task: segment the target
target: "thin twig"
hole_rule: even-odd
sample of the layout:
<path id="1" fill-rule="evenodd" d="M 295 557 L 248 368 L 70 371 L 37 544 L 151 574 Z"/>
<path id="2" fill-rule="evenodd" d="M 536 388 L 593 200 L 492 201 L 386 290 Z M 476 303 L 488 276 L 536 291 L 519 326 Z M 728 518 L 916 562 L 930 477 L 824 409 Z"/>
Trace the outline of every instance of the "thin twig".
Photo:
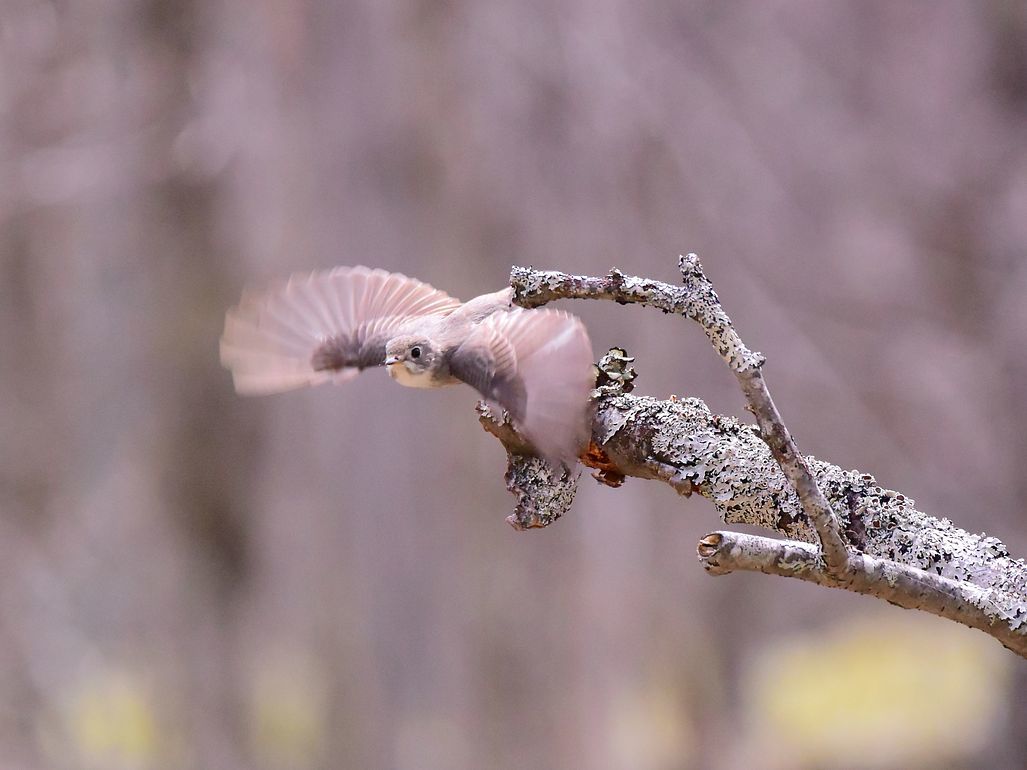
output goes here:
<path id="1" fill-rule="evenodd" d="M 844 573 L 840 575 L 828 573 L 819 562 L 817 548 L 807 543 L 774 539 L 737 532 L 721 531 L 709 534 L 700 541 L 697 550 L 702 565 L 711 574 L 724 575 L 734 571 L 751 571 L 803 580 L 823 586 L 843 589 L 880 598 L 907 609 L 918 609 L 981 630 L 997 639 L 1010 650 L 1027 658 L 1027 636 L 999 622 L 980 607 L 987 606 L 987 597 L 982 589 L 962 581 L 953 580 L 919 569 L 865 555 L 856 555 L 850 559 Z"/>

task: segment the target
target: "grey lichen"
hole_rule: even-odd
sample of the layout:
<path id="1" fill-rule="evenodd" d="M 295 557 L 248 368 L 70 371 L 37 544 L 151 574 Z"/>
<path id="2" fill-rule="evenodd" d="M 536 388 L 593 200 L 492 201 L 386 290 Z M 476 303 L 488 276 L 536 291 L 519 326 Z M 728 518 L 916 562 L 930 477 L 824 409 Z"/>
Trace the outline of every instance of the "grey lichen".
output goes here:
<path id="1" fill-rule="evenodd" d="M 580 298 L 612 300 L 621 304 L 635 303 L 657 308 L 667 313 L 679 314 L 697 321 L 717 351 L 736 376 L 767 441 L 792 488 L 797 490 L 803 513 L 818 535 L 828 568 L 837 572 L 843 569 L 847 556 L 838 521 L 812 479 L 811 474 L 779 415 L 761 374 L 763 356 L 747 348 L 739 337 L 695 254 L 689 254 L 678 259 L 684 285 L 676 286 L 649 279 L 627 276 L 615 268 L 605 277 L 582 276 L 516 267 L 511 270 L 511 285 L 514 290 L 514 302 L 526 307 L 535 307 L 556 299 Z M 681 476 L 660 469 L 658 463 L 650 463 L 651 477 L 671 480 L 679 491 L 687 492 L 694 481 L 687 473 Z"/>
<path id="2" fill-rule="evenodd" d="M 634 371 L 624 350 L 611 351 L 599 364 L 597 387 L 593 393 L 594 418 L 591 443 L 581 458 L 598 480 L 616 488 L 628 476 L 665 481 L 685 496 L 695 491 L 711 499 L 725 521 L 768 528 L 789 536 L 785 541 L 738 533 L 713 533 L 699 542 L 699 557 L 705 569 L 714 574 L 745 570 L 784 575 L 882 598 L 900 606 L 925 610 L 986 631 L 1022 656 L 1027 657 L 1027 564 L 1011 557 L 1000 539 L 970 533 L 918 511 L 910 498 L 879 486 L 871 475 L 843 469 L 800 453 L 777 409 L 762 374 L 763 355 L 748 349 L 735 331 L 696 255 L 681 256 L 682 287 L 626 275 L 615 269 L 605 276 L 593 277 L 515 267 L 510 275 L 516 304 L 533 308 L 559 298 L 602 299 L 641 304 L 695 319 L 735 375 L 759 426 L 744 425 L 731 418 L 714 415 L 699 398 L 661 400 L 630 395 Z M 529 483 L 530 499 L 545 500 Z M 501 437 L 514 457 L 516 448 Z"/>
<path id="3" fill-rule="evenodd" d="M 538 307 L 556 299 L 580 298 L 612 300 L 620 304 L 634 303 L 653 307 L 665 313 L 681 315 L 696 320 L 702 324 L 715 348 L 729 366 L 736 371 L 760 366 L 764 360 L 762 355 L 747 348 L 736 333 L 711 284 L 703 272 L 696 254 L 679 257 L 679 266 L 685 284 L 679 287 L 653 280 L 626 275 L 615 267 L 604 277 L 583 276 L 514 266 L 511 271 L 510 283 L 514 290 L 514 303 L 524 307 Z"/>
<path id="4" fill-rule="evenodd" d="M 749 350 L 736 332 L 711 283 L 703 270 L 697 254 L 691 253 L 679 257 L 679 269 L 683 278 L 683 294 L 687 299 L 684 315 L 697 321 L 703 328 L 714 347 L 728 366 L 735 372 L 758 368 L 764 363 L 764 357 L 758 352 Z"/>
<path id="5" fill-rule="evenodd" d="M 592 439 L 604 449 L 616 465 L 628 475 L 661 480 L 673 485 L 685 482 L 714 502 L 726 522 L 752 524 L 780 531 L 794 539 L 815 542 L 816 537 L 795 494 L 755 427 L 743 424 L 732 418 L 714 415 L 700 399 L 665 400 L 620 394 L 597 400 Z"/>
<path id="6" fill-rule="evenodd" d="M 992 606 L 986 597 L 986 591 L 973 584 L 944 577 L 922 569 L 862 553 L 849 560 L 842 575 L 826 570 L 815 545 L 795 541 L 774 539 L 745 533 L 728 531 L 708 533 L 698 544 L 697 552 L 701 565 L 711 574 L 722 575 L 737 571 L 749 571 L 800 579 L 827 587 L 843 589 L 880 598 L 902 607 L 923 610 L 984 631 L 1018 654 L 1027 657 L 1027 637 L 1014 622 L 1010 622 L 1006 611 Z"/>
<path id="7" fill-rule="evenodd" d="M 1027 621 L 1027 563 L 1011 557 L 1005 545 L 995 537 L 971 533 L 955 526 L 947 519 L 934 518 L 916 509 L 913 500 L 897 492 L 881 488 L 873 477 L 855 470 L 845 471 L 831 464 L 810 459 L 817 479 L 834 508 L 849 525 L 847 531 L 852 541 L 853 523 L 859 522 L 865 541 L 853 544 L 866 553 L 921 569 L 947 578 L 972 584 L 985 590 L 980 599 L 980 608 L 1018 629 Z"/>
<path id="8" fill-rule="evenodd" d="M 580 470 L 558 472 L 542 459 L 528 455 L 510 454 L 505 478 L 508 489 L 516 496 L 517 500 L 514 511 L 506 520 L 516 529 L 523 530 L 542 528 L 550 525 L 569 509 L 574 499 L 580 474 Z"/>
<path id="9" fill-rule="evenodd" d="M 711 500 L 726 523 L 751 525 L 777 531 L 792 539 L 816 544 L 817 538 L 794 491 L 755 426 L 740 423 L 736 419 L 713 414 L 701 399 L 663 400 L 620 393 L 598 399 L 592 437 L 625 475 L 671 482 L 688 480 L 696 491 Z M 979 607 L 1016 630 L 1027 624 L 1027 566 L 1022 559 L 1013 559 L 1000 539 L 971 533 L 915 509 L 913 499 L 881 487 L 873 476 L 807 457 L 816 481 L 844 526 L 847 545 L 857 551 L 980 587 Z M 668 479 L 667 468 L 675 475 Z"/>
<path id="10" fill-rule="evenodd" d="M 580 474 L 580 469 L 569 470 L 564 468 L 557 470 L 544 460 L 534 455 L 531 446 L 517 432 L 505 411 L 497 414 L 487 402 L 479 402 L 477 406 L 479 421 L 486 430 L 496 436 L 502 442 L 508 453 L 508 467 L 505 477 L 507 487 L 517 498 L 514 511 L 506 520 L 516 529 L 523 530 L 542 528 L 550 525 L 569 509 L 574 499 Z"/>
<path id="11" fill-rule="evenodd" d="M 634 387 L 633 382 L 637 374 L 631 364 L 636 360 L 628 355 L 623 348 L 612 348 L 600 359 L 595 368 L 596 386 L 591 395 L 591 399 L 597 399 L 605 395 L 611 395 L 631 392 Z"/>

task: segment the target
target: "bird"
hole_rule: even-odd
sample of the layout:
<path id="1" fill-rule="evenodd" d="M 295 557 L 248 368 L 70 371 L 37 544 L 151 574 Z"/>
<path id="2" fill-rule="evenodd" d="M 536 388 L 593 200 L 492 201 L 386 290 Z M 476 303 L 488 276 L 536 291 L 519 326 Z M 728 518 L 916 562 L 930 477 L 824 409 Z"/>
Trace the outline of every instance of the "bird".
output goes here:
<path id="1" fill-rule="evenodd" d="M 414 388 L 436 388 L 464 382 L 476 390 L 486 402 L 505 410 L 517 430 L 553 468 L 572 467 L 588 440 L 588 400 L 595 381 L 591 342 L 582 320 L 562 310 L 514 307 L 512 287 L 461 302 L 428 284 L 402 274 L 364 266 L 342 267 L 291 276 L 288 280 L 260 291 L 245 290 L 239 304 L 227 311 L 220 346 L 220 361 L 231 372 L 236 392 L 243 395 L 273 394 L 308 386 L 349 381 L 366 369 L 383 367 L 398 384 Z"/>

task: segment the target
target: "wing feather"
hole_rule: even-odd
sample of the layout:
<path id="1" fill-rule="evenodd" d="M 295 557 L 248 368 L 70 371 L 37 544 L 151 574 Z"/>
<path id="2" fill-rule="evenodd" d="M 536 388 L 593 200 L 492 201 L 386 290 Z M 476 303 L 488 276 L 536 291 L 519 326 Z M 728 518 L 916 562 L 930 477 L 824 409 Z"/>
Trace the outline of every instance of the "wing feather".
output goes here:
<path id="1" fill-rule="evenodd" d="M 400 274 L 362 267 L 340 267 L 329 271 L 293 275 L 287 282 L 263 292 L 244 291 L 240 304 L 227 312 L 220 348 L 221 363 L 232 372 L 236 390 L 244 394 L 272 393 L 324 382 L 341 382 L 353 378 L 361 369 L 383 363 L 385 343 L 414 319 L 426 315 L 447 315 L 460 305 L 459 301 L 424 283 Z"/>
<path id="2" fill-rule="evenodd" d="M 594 386 L 591 343 L 581 320 L 563 311 L 515 309 L 509 312 L 494 313 L 481 322 L 452 355 L 451 370 L 455 376 L 476 388 L 487 399 L 497 402 L 508 411 L 525 437 L 551 462 L 572 463 L 584 447 L 588 436 L 587 413 L 589 392 Z"/>

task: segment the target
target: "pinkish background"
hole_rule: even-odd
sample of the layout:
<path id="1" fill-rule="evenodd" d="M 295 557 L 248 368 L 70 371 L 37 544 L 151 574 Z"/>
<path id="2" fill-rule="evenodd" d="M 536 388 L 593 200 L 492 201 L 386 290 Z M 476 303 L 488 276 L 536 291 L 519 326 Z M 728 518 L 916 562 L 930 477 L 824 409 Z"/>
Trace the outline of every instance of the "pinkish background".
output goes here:
<path id="1" fill-rule="evenodd" d="M 611 267 L 673 282 L 677 254 L 697 250 L 745 341 L 768 355 L 767 379 L 803 451 L 871 473 L 933 514 L 1003 537 L 1015 553 L 1027 553 L 1027 5 L 1015 0 L 948 1 L 412 0 L 3 0 L 0 20 L 0 768 L 410 768 L 1020 768 L 1027 765 L 1027 665 L 982 635 L 859 597 L 762 576 L 707 577 L 694 558 L 695 541 L 719 525 L 710 503 L 635 480 L 614 491 L 585 479 L 571 513 L 547 531 L 517 534 L 502 521 L 510 509 L 501 446 L 477 426 L 470 389 L 425 393 L 395 387 L 378 371 L 347 385 L 260 399 L 237 398 L 216 354 L 224 311 L 243 289 L 298 270 L 359 263 L 405 271 L 463 298 L 503 287 L 512 263 L 600 274 Z M 638 393 L 700 395 L 717 411 L 743 416 L 740 391 L 695 325 L 651 311 L 579 302 L 597 352 L 621 344 L 637 357 Z"/>

